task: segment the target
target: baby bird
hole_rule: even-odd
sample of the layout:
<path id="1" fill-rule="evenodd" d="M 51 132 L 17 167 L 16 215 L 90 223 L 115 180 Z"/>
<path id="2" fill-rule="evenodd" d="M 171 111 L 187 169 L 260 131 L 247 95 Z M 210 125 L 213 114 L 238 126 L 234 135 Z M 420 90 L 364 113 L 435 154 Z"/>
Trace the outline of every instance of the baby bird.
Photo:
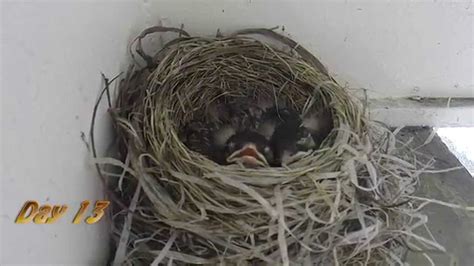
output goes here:
<path id="1" fill-rule="evenodd" d="M 329 110 L 324 110 L 314 111 L 302 118 L 296 111 L 286 108 L 277 108 L 275 107 L 270 109 L 264 114 L 262 123 L 259 125 L 258 132 L 267 138 L 269 141 L 271 149 L 274 152 L 272 166 L 279 166 L 288 162 L 290 157 L 299 151 L 305 151 L 318 148 L 322 142 L 332 130 L 332 118 Z"/>
<path id="2" fill-rule="evenodd" d="M 310 111 L 303 119 L 302 123 L 302 127 L 306 129 L 310 133 L 312 137 L 314 142 L 315 148 L 319 148 L 322 143 L 330 133 L 334 127 L 334 123 L 331 111 L 329 108 L 325 107 L 326 108 L 321 108 Z"/>
<path id="3" fill-rule="evenodd" d="M 273 162 L 273 153 L 269 141 L 265 137 L 258 133 L 250 131 L 243 131 L 231 136 L 225 145 L 224 153 L 227 163 L 242 163 L 245 167 L 254 168 L 261 166 L 269 166 L 270 162 Z"/>
<path id="4" fill-rule="evenodd" d="M 185 143 L 189 148 L 202 154 L 222 165 L 238 163 L 246 167 L 273 166 L 277 167 L 286 164 L 293 155 L 300 151 L 316 150 L 334 127 L 330 110 L 326 108 L 314 109 L 303 117 L 296 111 L 289 108 L 278 108 L 273 105 L 267 105 L 241 101 L 229 103 L 222 102 L 211 106 L 208 114 L 209 120 L 194 121 L 189 123 L 185 128 L 182 135 Z"/>
<path id="5" fill-rule="evenodd" d="M 240 100 L 218 106 L 221 107 L 221 111 L 213 110 L 213 116 L 218 118 L 214 120 L 223 123 L 217 130 L 214 130 L 212 138 L 212 159 L 220 164 L 227 164 L 240 163 L 247 167 L 268 166 L 273 160 L 273 153 L 271 149 L 267 138 L 256 132 L 256 127 L 264 111 L 262 107 L 253 102 Z"/>
<path id="6" fill-rule="evenodd" d="M 297 144 L 302 135 L 302 131 L 300 127 L 302 123 L 298 113 L 289 109 L 283 108 L 279 109 L 275 107 L 270 109 L 264 114 L 262 122 L 259 126 L 258 131 L 260 133 L 268 139 L 273 155 L 273 159 L 271 163 L 272 166 L 278 166 L 287 161 L 289 157 L 290 157 L 298 151 Z"/>

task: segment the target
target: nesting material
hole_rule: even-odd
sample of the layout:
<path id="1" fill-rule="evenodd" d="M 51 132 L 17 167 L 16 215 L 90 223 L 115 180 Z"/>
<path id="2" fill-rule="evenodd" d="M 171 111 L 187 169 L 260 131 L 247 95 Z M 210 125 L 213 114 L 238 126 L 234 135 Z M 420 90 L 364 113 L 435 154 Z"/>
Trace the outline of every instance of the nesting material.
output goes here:
<path id="1" fill-rule="evenodd" d="M 430 161 L 397 140 L 396 133 L 368 119 L 363 104 L 333 80 L 320 62 L 306 50 L 290 39 L 271 30 L 253 29 L 215 38 L 191 37 L 181 29 L 154 27 L 144 31 L 135 41 L 136 53 L 147 63 L 146 67 L 133 66 L 120 83 L 116 103 L 111 111 L 117 135 L 119 155 L 114 159 L 97 159 L 101 173 L 106 177 L 113 201 L 114 262 L 132 265 L 186 264 L 257 265 L 374 265 L 402 264 L 406 250 L 444 250 L 436 241 L 415 234 L 414 229 L 424 229 L 427 219 L 420 211 L 430 200 L 414 197 L 420 174 L 430 166 Z M 329 106 L 334 118 L 334 129 L 318 150 L 298 154 L 286 167 L 243 168 L 237 165 L 220 165 L 184 145 L 178 133 L 188 122 L 202 115 L 212 102 L 222 97 L 255 99 L 268 96 L 285 101 L 302 114 L 316 106 Z M 168 43 L 153 56 L 146 55 L 141 43 L 150 33 L 175 31 L 180 35 Z"/>

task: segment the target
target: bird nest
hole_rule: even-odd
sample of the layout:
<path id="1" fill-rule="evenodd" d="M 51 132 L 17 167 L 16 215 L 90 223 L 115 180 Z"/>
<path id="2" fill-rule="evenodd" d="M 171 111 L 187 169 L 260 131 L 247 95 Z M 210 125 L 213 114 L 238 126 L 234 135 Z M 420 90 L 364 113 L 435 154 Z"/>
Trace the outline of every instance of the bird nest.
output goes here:
<path id="1" fill-rule="evenodd" d="M 331 78 L 324 66 L 311 54 L 292 40 L 271 30 L 259 29 L 244 30 L 229 35 L 209 38 L 192 37 L 181 29 L 156 27 L 145 30 L 135 41 L 135 59 L 146 62 L 146 67 L 133 66 L 121 81 L 115 106 L 110 109 L 117 134 L 118 154 L 115 159 L 96 159 L 113 200 L 114 262 L 137 265 L 160 264 L 287 265 L 372 265 L 402 263 L 406 247 L 442 249 L 436 242 L 414 234 L 413 230 L 427 222 L 418 212 L 414 196 L 421 165 L 420 160 L 395 138 L 395 134 L 382 125 L 368 120 L 363 104 Z M 303 114 L 315 106 L 325 106 L 332 111 L 334 128 L 319 148 L 298 153 L 289 163 L 279 167 L 246 168 L 239 165 L 221 165 L 185 145 L 180 132 L 189 122 L 205 117 L 209 106 L 220 99 L 258 99 L 262 97 L 281 102 Z M 167 43 L 152 57 L 143 51 L 142 43 L 152 32 L 178 32 L 178 37 Z"/>

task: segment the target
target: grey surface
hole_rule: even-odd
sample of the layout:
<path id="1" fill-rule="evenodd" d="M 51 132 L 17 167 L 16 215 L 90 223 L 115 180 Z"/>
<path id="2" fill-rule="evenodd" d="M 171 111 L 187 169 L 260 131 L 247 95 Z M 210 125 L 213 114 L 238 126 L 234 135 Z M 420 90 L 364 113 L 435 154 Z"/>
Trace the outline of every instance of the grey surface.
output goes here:
<path id="1" fill-rule="evenodd" d="M 371 119 L 381 121 L 390 126 L 396 127 L 401 126 L 421 126 L 444 127 L 457 127 L 474 126 L 474 98 L 431 98 L 412 97 L 408 98 L 387 98 L 373 99 L 369 100 L 369 111 Z"/>
<path id="2" fill-rule="evenodd" d="M 419 97 L 413 96 L 415 97 L 399 98 L 385 98 L 371 99 L 369 103 L 373 107 L 407 107 L 418 108 L 422 107 L 441 108 L 445 108 L 470 107 L 470 108 L 474 107 L 474 98 L 457 98 L 455 97 L 451 98 L 445 97 L 435 98 Z"/>
<path id="3" fill-rule="evenodd" d="M 437 241 L 446 248 L 447 254 L 437 254 L 429 253 L 430 256 L 437 265 L 455 265 L 470 266 L 474 265 L 474 212 L 469 213 L 458 209 L 450 208 L 432 204 L 427 206 L 424 211 L 429 217 L 428 226 L 431 232 Z M 474 180 L 465 168 L 447 173 L 433 174 L 426 174 L 421 177 L 421 187 L 418 195 L 466 206 L 474 206 Z M 439 169 L 461 166 L 461 164 L 449 150 L 439 137 L 435 136 L 431 143 L 419 149 L 426 154 L 430 155 L 436 159 L 436 165 Z M 411 128 L 403 131 L 404 137 L 414 137 L 414 145 L 422 145 L 430 134 L 431 129 L 427 128 Z M 430 265 L 430 262 L 424 258 L 421 254 L 410 252 L 407 261 L 412 265 Z"/>

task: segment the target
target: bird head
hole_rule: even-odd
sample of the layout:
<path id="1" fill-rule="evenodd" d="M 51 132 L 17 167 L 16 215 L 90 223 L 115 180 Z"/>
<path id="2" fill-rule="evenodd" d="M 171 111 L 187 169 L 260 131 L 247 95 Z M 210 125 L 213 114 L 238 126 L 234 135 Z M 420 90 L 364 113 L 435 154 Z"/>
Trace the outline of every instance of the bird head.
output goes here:
<path id="1" fill-rule="evenodd" d="M 229 163 L 242 163 L 244 166 L 253 168 L 261 166 L 268 166 L 269 162 L 273 161 L 273 152 L 269 144 L 269 141 L 263 136 L 257 133 L 248 131 L 237 133 L 228 139 L 225 146 L 226 161 Z"/>

